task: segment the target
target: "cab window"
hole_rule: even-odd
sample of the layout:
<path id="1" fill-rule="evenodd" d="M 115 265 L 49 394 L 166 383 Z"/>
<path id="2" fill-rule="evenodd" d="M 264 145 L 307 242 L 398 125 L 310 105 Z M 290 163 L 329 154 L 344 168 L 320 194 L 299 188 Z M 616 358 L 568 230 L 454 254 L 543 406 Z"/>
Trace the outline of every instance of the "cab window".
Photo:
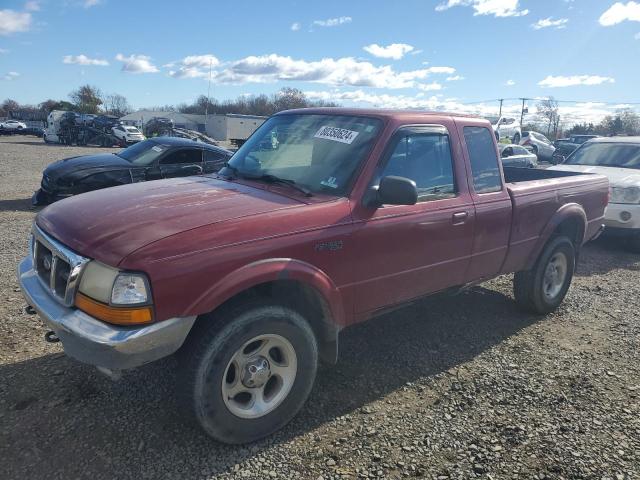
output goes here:
<path id="1" fill-rule="evenodd" d="M 164 165 L 173 164 L 187 164 L 202 163 L 202 151 L 198 149 L 181 149 L 170 153 L 162 159 L 160 160 L 160 164 Z"/>
<path id="2" fill-rule="evenodd" d="M 418 201 L 421 202 L 454 197 L 456 193 L 453 171 L 452 159 L 448 135 L 432 133 L 403 135 L 399 138 L 380 177 L 391 176 L 398 176 L 408 178 L 415 182 L 418 193 Z"/>
<path id="3" fill-rule="evenodd" d="M 475 192 L 480 194 L 500 191 L 502 188 L 502 183 L 499 166 L 499 160 L 496 153 L 494 135 L 487 128 L 483 127 L 468 126 L 464 128 L 464 135 L 471 165 L 473 180 L 473 184 Z"/>

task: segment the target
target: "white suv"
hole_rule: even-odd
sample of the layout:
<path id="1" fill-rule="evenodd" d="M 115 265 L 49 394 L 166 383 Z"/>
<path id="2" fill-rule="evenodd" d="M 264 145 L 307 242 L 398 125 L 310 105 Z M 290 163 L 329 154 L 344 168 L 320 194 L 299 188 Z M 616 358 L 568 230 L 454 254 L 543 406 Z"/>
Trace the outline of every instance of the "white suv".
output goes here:
<path id="1" fill-rule="evenodd" d="M 519 144 L 522 137 L 522 131 L 520 125 L 515 118 L 502 116 L 504 117 L 489 117 L 488 119 L 492 124 L 497 140 L 508 139 L 515 144 Z"/>

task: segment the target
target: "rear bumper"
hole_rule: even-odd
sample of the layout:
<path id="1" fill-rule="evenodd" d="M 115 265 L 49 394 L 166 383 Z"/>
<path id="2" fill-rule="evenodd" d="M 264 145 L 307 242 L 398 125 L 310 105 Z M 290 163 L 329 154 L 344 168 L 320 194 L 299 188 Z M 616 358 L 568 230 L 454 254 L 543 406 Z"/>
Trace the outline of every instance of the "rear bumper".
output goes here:
<path id="1" fill-rule="evenodd" d="M 33 268 L 31 257 L 25 257 L 18 266 L 18 279 L 24 296 L 28 304 L 34 308 L 48 327 L 52 329 L 61 341 L 67 355 L 81 362 L 109 369 L 118 370 L 134 368 L 172 354 L 180 348 L 197 317 L 184 317 L 174 318 L 139 328 L 121 327 L 108 324 L 96 319 L 77 309 L 65 307 L 54 299 L 43 285 Z"/>

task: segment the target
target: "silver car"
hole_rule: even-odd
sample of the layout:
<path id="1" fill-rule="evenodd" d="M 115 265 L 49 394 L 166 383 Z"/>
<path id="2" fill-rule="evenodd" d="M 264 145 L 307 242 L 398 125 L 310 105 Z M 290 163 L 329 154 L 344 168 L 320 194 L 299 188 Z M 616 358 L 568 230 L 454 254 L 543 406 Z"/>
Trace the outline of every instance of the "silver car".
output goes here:
<path id="1" fill-rule="evenodd" d="M 548 139 L 543 135 L 537 132 L 531 131 L 522 131 L 522 137 L 519 144 L 530 149 L 533 153 L 537 155 L 538 159 L 550 162 L 556 149 L 549 139 Z"/>
<path id="2" fill-rule="evenodd" d="M 530 152 L 525 148 L 521 146 L 513 144 L 499 144 L 503 166 L 507 167 L 536 168 L 538 164 L 536 155 Z"/>

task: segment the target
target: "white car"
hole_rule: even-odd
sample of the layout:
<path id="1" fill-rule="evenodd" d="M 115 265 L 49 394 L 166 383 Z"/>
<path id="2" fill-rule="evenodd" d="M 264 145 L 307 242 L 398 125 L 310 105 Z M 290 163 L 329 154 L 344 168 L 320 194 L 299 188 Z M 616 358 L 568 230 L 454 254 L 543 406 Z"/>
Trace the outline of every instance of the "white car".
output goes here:
<path id="1" fill-rule="evenodd" d="M 134 143 L 139 142 L 146 139 L 146 138 L 136 127 L 124 125 L 117 125 L 112 128 L 112 133 L 120 140 L 126 143 Z"/>
<path id="2" fill-rule="evenodd" d="M 561 164 L 548 169 L 575 172 L 581 172 L 602 174 L 609 178 L 610 185 L 610 197 L 608 206 L 605 213 L 605 234 L 613 234 L 622 235 L 628 238 L 632 247 L 635 251 L 640 252 L 640 137 L 612 137 L 592 139 L 583 144 L 577 149 Z"/>
<path id="3" fill-rule="evenodd" d="M 515 144 L 519 144 L 522 137 L 522 133 L 521 126 L 515 118 L 502 116 L 504 117 L 490 117 L 486 118 L 491 122 L 498 141 L 506 138 Z"/>
<path id="4" fill-rule="evenodd" d="M 28 126 L 24 123 L 16 120 L 7 120 L 7 121 L 0 123 L 0 129 L 9 130 L 20 130 L 28 128 L 26 127 Z"/>
<path id="5" fill-rule="evenodd" d="M 537 132 L 531 131 L 523 131 L 520 145 L 530 148 L 532 151 L 540 160 L 551 161 L 556 148 L 546 136 Z"/>

